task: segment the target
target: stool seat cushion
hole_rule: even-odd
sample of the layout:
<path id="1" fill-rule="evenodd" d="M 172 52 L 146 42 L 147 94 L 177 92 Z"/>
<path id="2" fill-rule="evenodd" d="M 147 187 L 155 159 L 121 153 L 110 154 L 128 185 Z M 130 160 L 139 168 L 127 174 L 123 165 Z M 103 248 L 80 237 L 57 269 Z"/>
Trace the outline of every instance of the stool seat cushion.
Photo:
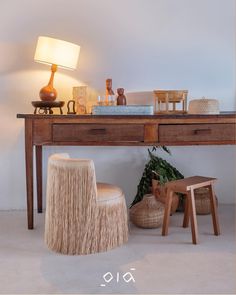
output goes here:
<path id="1" fill-rule="evenodd" d="M 102 203 L 110 203 L 119 202 L 122 197 L 123 199 L 123 194 L 122 190 L 118 187 L 114 185 L 105 183 L 97 183 L 97 197 L 98 205 Z"/>

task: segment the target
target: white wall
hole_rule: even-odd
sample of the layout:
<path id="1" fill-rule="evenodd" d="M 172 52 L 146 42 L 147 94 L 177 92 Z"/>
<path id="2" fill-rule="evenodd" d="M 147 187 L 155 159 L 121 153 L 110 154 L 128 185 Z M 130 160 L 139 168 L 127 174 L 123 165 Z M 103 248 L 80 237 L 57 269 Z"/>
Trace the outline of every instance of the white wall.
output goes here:
<path id="1" fill-rule="evenodd" d="M 36 42 L 39 35 L 45 35 L 73 42 L 82 46 L 78 69 L 74 72 L 59 70 L 56 75 L 55 85 L 59 93 L 59 98 L 66 100 L 71 98 L 72 87 L 85 83 L 100 93 L 104 92 L 105 78 L 113 77 L 113 88 L 122 87 L 126 88 L 129 103 L 146 103 L 152 100 L 151 91 L 156 88 L 189 89 L 190 98 L 205 96 L 219 98 L 221 110 L 235 110 L 236 85 L 235 87 L 235 1 L 229 0 L 58 0 L 1 0 L 0 5 L 0 139 L 0 209 L 25 208 L 24 140 L 23 120 L 16 119 L 16 113 L 32 113 L 31 101 L 37 99 L 39 90 L 49 79 L 49 70 L 47 66 L 35 63 L 33 59 Z M 143 147 L 63 147 L 49 147 L 44 149 L 44 180 L 48 155 L 58 151 L 69 151 L 72 156 L 94 158 L 98 180 L 116 183 L 124 189 L 129 204 L 132 200 L 145 163 L 147 159 L 147 148 Z M 187 176 L 195 174 L 214 176 L 219 178 L 217 193 L 221 203 L 235 203 L 235 166 L 236 152 L 234 146 L 198 146 L 194 147 L 171 147 L 173 156 L 169 157 L 161 153 L 165 157 Z"/>

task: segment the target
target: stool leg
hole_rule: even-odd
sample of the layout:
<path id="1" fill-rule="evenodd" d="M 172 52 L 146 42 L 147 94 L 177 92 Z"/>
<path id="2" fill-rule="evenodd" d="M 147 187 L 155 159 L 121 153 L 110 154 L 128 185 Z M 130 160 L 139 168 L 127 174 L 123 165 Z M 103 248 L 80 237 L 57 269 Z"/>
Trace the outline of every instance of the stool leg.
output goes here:
<path id="1" fill-rule="evenodd" d="M 189 224 L 190 210 L 190 203 L 189 198 L 190 200 L 190 193 L 187 193 L 187 194 L 185 198 L 185 207 L 184 212 L 183 227 L 186 228 L 187 228 Z"/>
<path id="2" fill-rule="evenodd" d="M 198 242 L 198 230 L 197 226 L 196 211 L 195 204 L 194 191 L 192 188 L 189 195 L 190 209 L 191 226 L 192 236 L 192 240 L 193 244 L 197 244 Z"/>
<path id="3" fill-rule="evenodd" d="M 215 235 L 220 235 L 219 221 L 218 218 L 217 208 L 215 195 L 213 185 L 212 183 L 209 187 L 210 193 L 211 212 L 213 224 L 214 232 Z"/>
<path id="4" fill-rule="evenodd" d="M 167 196 L 165 206 L 164 218 L 163 222 L 162 231 L 162 236 L 168 235 L 168 230 L 169 220 L 171 209 L 172 200 L 173 196 L 173 191 L 168 188 L 167 191 Z"/>

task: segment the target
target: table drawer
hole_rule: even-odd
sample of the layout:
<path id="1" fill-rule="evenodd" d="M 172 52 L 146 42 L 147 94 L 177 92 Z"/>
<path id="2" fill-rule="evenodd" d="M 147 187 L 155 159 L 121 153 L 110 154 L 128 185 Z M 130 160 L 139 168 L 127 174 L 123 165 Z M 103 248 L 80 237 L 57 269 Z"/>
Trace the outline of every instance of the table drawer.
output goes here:
<path id="1" fill-rule="evenodd" d="M 111 125 L 103 124 L 79 124 L 73 123 L 63 124 L 57 123 L 59 124 L 53 124 L 52 129 L 53 141 L 56 142 L 62 141 L 63 142 L 139 142 L 144 140 L 144 125 L 140 124 L 134 124 L 130 125 L 126 124 L 109 124 Z"/>
<path id="2" fill-rule="evenodd" d="M 235 124 L 229 124 L 187 124 L 159 125 L 159 142 L 167 143 L 190 142 L 206 142 L 204 143 L 211 142 L 219 142 L 217 141 L 226 142 L 235 141 Z"/>

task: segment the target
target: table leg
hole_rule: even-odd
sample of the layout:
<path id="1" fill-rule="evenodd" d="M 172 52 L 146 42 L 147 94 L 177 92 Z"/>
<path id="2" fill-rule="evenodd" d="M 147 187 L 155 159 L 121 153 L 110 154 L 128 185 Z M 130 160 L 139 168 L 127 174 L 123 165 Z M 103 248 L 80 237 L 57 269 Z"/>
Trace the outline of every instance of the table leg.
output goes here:
<path id="1" fill-rule="evenodd" d="M 37 205 L 38 213 L 42 213 L 42 146 L 36 146 L 36 169 L 37 187 Z"/>
<path id="2" fill-rule="evenodd" d="M 27 199 L 27 213 L 28 229 L 33 229 L 34 225 L 33 216 L 33 169 L 33 142 L 32 138 L 33 128 L 32 119 L 26 119 L 25 122 L 25 153 L 26 173 L 26 179 Z"/>

